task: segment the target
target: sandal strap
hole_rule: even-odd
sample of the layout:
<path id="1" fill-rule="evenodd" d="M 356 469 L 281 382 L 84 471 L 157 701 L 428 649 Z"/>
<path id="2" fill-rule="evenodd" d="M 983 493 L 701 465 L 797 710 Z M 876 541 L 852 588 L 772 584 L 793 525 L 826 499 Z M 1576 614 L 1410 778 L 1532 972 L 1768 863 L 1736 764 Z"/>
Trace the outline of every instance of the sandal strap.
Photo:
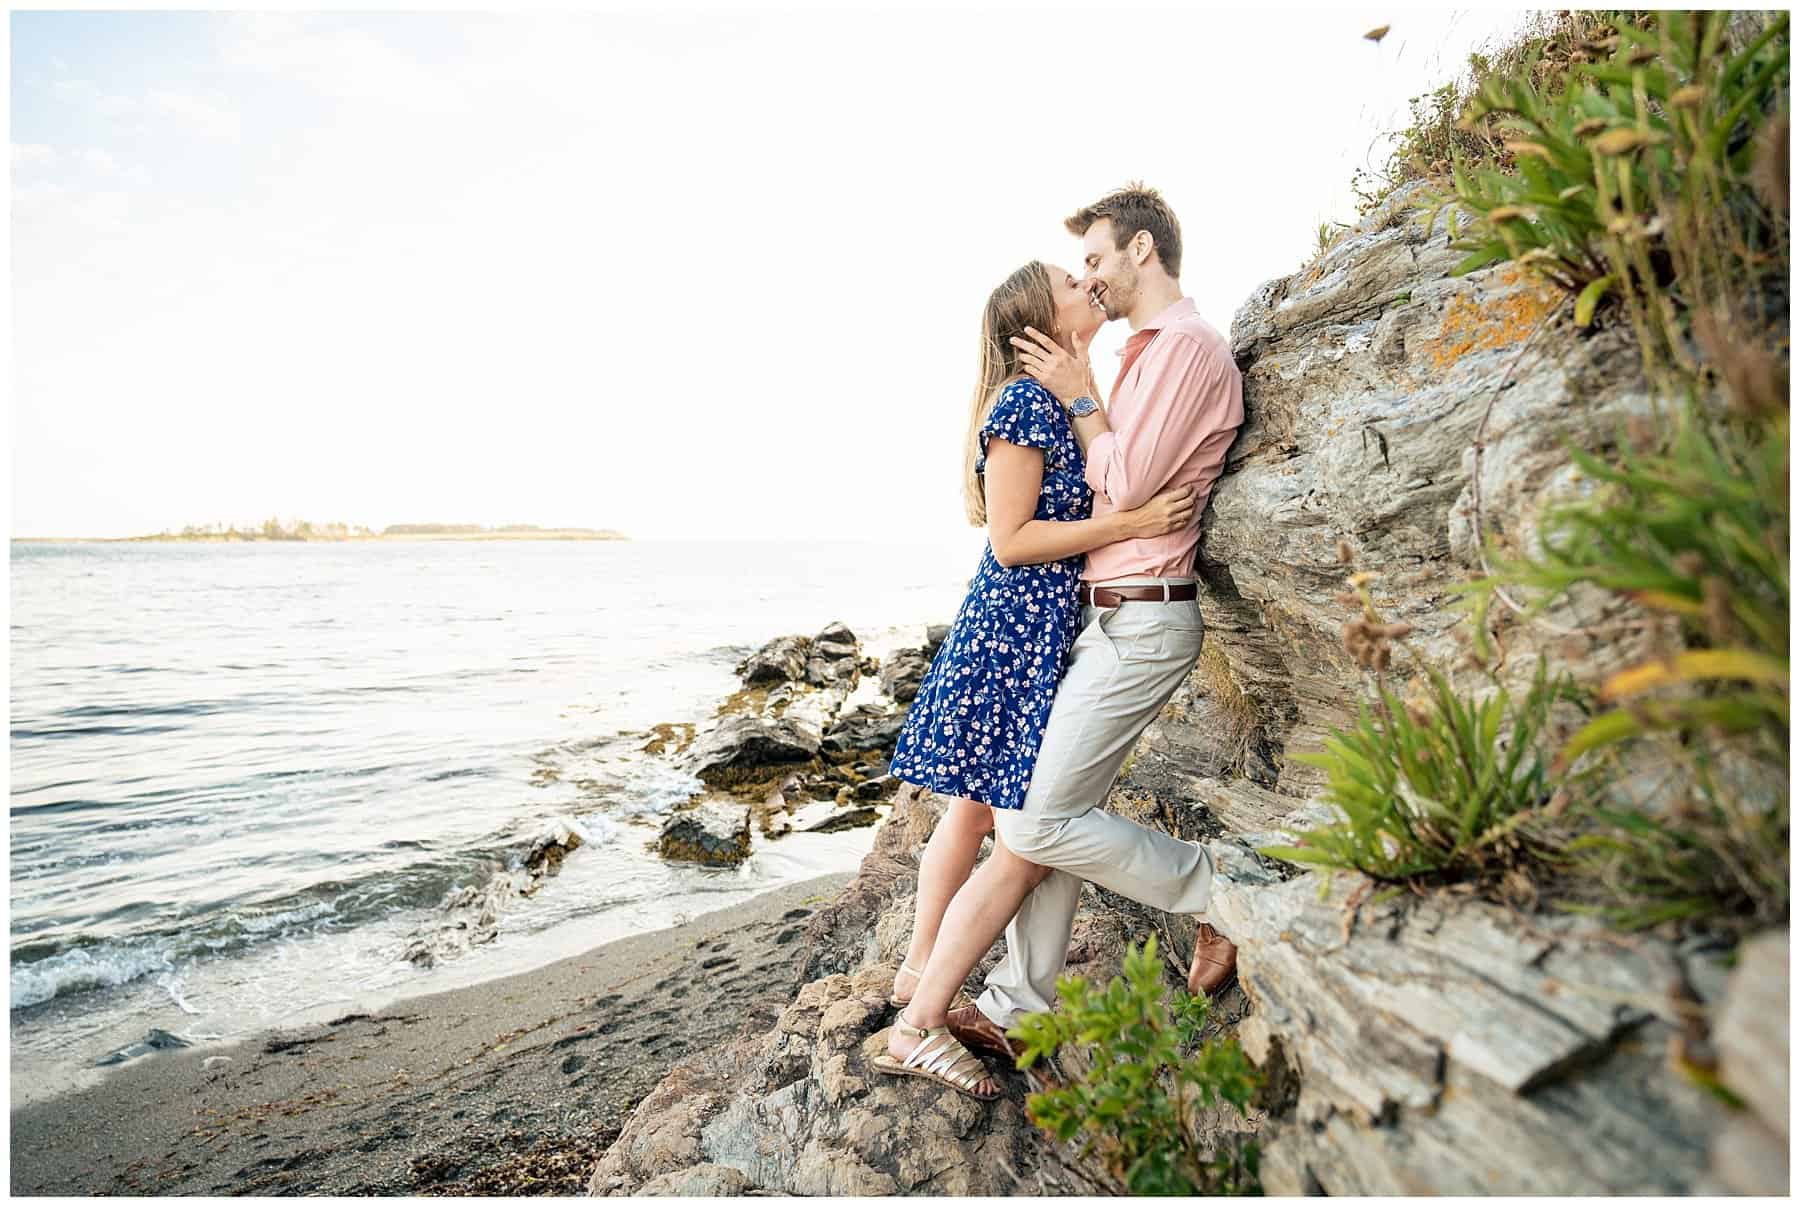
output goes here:
<path id="1" fill-rule="evenodd" d="M 927 1036 L 903 1062 L 905 1067 L 921 1070 L 971 1090 L 987 1077 L 986 1066 L 945 1029 L 931 1028 L 926 1030 Z"/>

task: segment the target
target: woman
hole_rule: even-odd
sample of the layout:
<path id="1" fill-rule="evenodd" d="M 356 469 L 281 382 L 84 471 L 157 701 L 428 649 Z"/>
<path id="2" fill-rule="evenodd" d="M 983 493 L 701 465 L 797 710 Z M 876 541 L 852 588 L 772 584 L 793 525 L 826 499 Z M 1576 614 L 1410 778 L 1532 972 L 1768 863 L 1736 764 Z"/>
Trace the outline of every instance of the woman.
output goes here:
<path id="1" fill-rule="evenodd" d="M 1186 487 L 1160 495 L 1136 510 L 1094 518 L 1082 450 L 1061 404 L 1022 370 L 1013 338 L 1025 338 L 1027 328 L 1046 333 L 1080 357 L 1106 316 L 1096 301 L 1067 273 L 1034 261 L 1015 272 L 990 295 L 984 312 L 979 369 L 965 451 L 965 508 L 972 524 L 988 528 L 989 542 L 963 604 L 918 691 L 892 758 L 892 775 L 952 799 L 921 858 L 913 938 L 890 1000 L 903 1009 L 928 962 L 948 903 L 971 874 L 980 845 L 993 828 L 991 809 L 1021 807 L 1064 663 L 1079 629 L 1082 554 L 1120 540 L 1161 535 L 1192 523 L 1194 491 Z M 998 1096 L 998 1085 L 946 1027 L 913 1028 L 902 1011 L 889 1052 L 874 1063 L 886 1073 L 929 1077 L 985 1101 Z M 1034 884 L 1044 871 L 1007 851 L 997 835 L 989 869 Z M 961 995 L 950 1009 L 975 1021 L 975 1003 Z"/>

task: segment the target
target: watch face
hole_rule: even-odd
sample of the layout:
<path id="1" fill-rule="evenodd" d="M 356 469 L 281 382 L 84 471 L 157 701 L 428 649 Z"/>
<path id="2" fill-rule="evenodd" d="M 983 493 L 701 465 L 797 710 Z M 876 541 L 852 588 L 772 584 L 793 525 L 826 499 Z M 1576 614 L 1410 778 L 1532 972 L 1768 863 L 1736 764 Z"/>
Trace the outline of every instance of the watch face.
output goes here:
<path id="1" fill-rule="evenodd" d="M 1084 417 L 1090 415 L 1099 409 L 1097 401 L 1087 396 L 1083 396 L 1074 400 L 1070 405 L 1070 412 L 1079 417 Z"/>

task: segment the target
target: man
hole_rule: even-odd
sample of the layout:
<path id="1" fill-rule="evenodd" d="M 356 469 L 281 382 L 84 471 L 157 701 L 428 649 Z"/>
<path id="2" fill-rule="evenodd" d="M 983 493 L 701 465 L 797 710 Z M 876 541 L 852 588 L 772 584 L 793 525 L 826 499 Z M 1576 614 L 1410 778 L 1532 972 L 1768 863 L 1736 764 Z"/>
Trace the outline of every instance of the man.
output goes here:
<path id="1" fill-rule="evenodd" d="M 1193 567 L 1200 536 L 1197 520 L 1192 529 L 1108 546 L 1088 554 L 1082 589 L 1083 626 L 1057 694 L 1022 809 L 994 811 L 997 833 L 1013 852 L 1050 870 L 1007 927 L 1007 956 L 990 974 L 977 1004 L 984 1018 L 1002 1033 L 1023 1013 L 1049 1010 L 1061 974 L 1083 879 L 1171 913 L 1201 914 L 1210 902 L 1212 859 L 1204 848 L 1099 809 L 1136 740 L 1192 671 L 1204 637 Z M 1132 329 L 1108 405 L 1101 410 L 1083 348 L 1072 356 L 1039 332 L 1019 344 L 1026 369 L 1066 406 L 1086 455 L 1095 515 L 1136 507 L 1167 487 L 1196 486 L 1196 516 L 1203 509 L 1243 417 L 1242 382 L 1226 339 L 1202 318 L 1179 284 L 1181 244 L 1177 218 L 1157 191 L 1134 183 L 1077 212 L 1065 224 L 1084 244 L 1085 281 L 1111 320 L 1125 317 Z M 1189 991 L 1215 993 L 1235 975 L 1236 948 L 1202 922 L 1188 976 Z M 968 1037 L 989 1048 L 1005 1041 L 977 1019 Z"/>

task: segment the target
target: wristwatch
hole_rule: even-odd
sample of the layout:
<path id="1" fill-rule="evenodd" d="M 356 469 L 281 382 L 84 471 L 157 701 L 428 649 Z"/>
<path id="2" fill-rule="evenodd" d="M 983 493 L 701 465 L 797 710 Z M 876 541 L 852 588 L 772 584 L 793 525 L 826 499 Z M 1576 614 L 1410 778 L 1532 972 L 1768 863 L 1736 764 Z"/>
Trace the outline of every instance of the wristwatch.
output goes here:
<path id="1" fill-rule="evenodd" d="M 1084 394 L 1078 397 L 1066 405 L 1070 414 L 1075 417 L 1085 417 L 1093 414 L 1100 408 L 1100 404 L 1092 397 Z"/>

